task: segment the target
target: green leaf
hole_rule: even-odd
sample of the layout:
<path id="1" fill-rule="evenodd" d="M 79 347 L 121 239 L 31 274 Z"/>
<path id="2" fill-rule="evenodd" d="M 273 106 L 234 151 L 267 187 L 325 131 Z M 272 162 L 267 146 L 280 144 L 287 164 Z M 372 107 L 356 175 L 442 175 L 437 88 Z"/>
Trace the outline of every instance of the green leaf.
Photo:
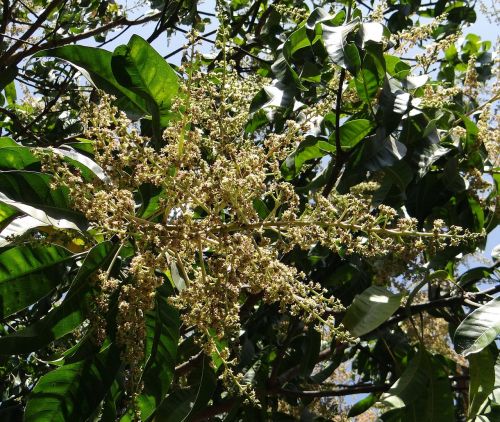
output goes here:
<path id="1" fill-rule="evenodd" d="M 407 406 L 416 400 L 420 395 L 424 394 L 428 381 L 427 367 L 428 363 L 428 357 L 425 351 L 420 350 L 409 363 L 407 367 L 400 377 L 392 386 L 389 391 L 383 394 L 380 399 L 380 403 L 390 409 L 401 408 Z"/>
<path id="2" fill-rule="evenodd" d="M 149 43 L 137 35 L 133 35 L 128 44 L 117 47 L 113 53 L 111 64 L 113 73 L 119 83 L 134 92 L 145 100 L 147 109 L 152 116 L 154 137 L 158 143 L 161 137 L 160 129 L 167 126 L 172 115 L 169 111 L 172 102 L 178 91 L 179 85 L 177 76 L 174 71 L 158 52 L 151 47 Z"/>
<path id="3" fill-rule="evenodd" d="M 16 201 L 11 199 L 1 192 L 0 193 L 0 202 L 10 206 L 18 210 L 39 221 L 41 226 L 52 226 L 57 228 L 66 229 L 80 230 L 85 228 L 85 226 L 79 225 L 72 221 L 75 214 L 67 210 L 62 210 L 51 207 L 41 206 L 37 207 L 24 203 Z"/>
<path id="4" fill-rule="evenodd" d="M 19 170 L 24 169 L 31 165 L 40 161 L 39 159 L 32 154 L 29 148 L 16 145 L 18 146 L 0 147 L 0 169 L 12 169 Z"/>
<path id="5" fill-rule="evenodd" d="M 352 304 L 348 307 L 342 323 L 350 332 L 353 336 L 358 337 L 370 332 L 376 328 L 389 318 L 399 307 L 401 299 L 401 294 L 394 294 L 382 287 L 378 286 L 371 286 L 360 294 L 356 296 Z"/>
<path id="6" fill-rule="evenodd" d="M 117 99 L 119 108 L 125 111 L 133 118 L 138 118 L 148 111 L 145 100 L 135 93 L 122 85 L 118 82 L 113 73 L 111 66 L 112 53 L 106 50 L 97 48 L 75 45 L 69 45 L 61 47 L 42 51 L 34 55 L 34 57 L 55 57 L 69 62 L 75 67 L 91 82 L 98 88 L 109 94 L 114 95 Z"/>
<path id="7" fill-rule="evenodd" d="M 329 152 L 335 150 L 335 146 L 317 138 L 311 138 L 313 139 L 308 139 L 300 143 L 296 150 L 285 159 L 281 166 L 281 170 L 285 180 L 291 180 L 299 174 L 303 164 L 310 160 L 323 157 Z"/>
<path id="8" fill-rule="evenodd" d="M 67 191 L 63 189 L 51 189 L 50 185 L 51 179 L 50 175 L 35 172 L 23 171 L 9 171 L 11 172 L 0 173 L 0 186 L 2 186 L 2 192 L 0 192 L 0 202 L 16 209 L 40 221 L 40 226 L 53 226 L 59 228 L 79 230 L 85 230 L 88 224 L 82 214 L 71 209 Z"/>
<path id="9" fill-rule="evenodd" d="M 68 161 L 73 164 L 79 169 L 86 180 L 91 180 L 95 177 L 106 183 L 110 181 L 109 177 L 105 174 L 102 168 L 94 161 L 85 155 L 78 152 L 72 148 L 68 146 L 63 146 L 59 148 L 49 148 L 49 150 L 63 157 Z"/>
<path id="10" fill-rule="evenodd" d="M 45 317 L 31 325 L 10 335 L 0 338 L 0 354 L 17 354 L 28 353 L 40 349 L 51 342 L 64 336 L 80 325 L 86 318 L 84 311 L 86 304 L 86 293 L 90 290 L 89 277 L 98 269 L 103 267 L 115 254 L 117 246 L 113 246 L 111 242 L 104 242 L 93 247 L 87 255 L 61 305 L 51 310 Z"/>
<path id="11" fill-rule="evenodd" d="M 30 395 L 26 406 L 25 417 L 26 422 L 44 421 L 63 422 L 70 420 L 85 420 L 94 413 L 109 389 L 115 377 L 120 366 L 119 354 L 116 348 L 112 345 L 95 356 L 86 360 L 63 366 L 41 377 Z"/>
<path id="12" fill-rule="evenodd" d="M 207 404 L 211 397 L 217 384 L 217 380 L 213 369 L 210 364 L 208 357 L 203 357 L 200 367 L 194 372 L 193 377 L 196 381 L 189 387 L 174 391 L 164 399 L 155 415 L 155 420 L 159 421 L 180 422 L 187 422 L 191 420 L 193 415 Z"/>
<path id="13" fill-rule="evenodd" d="M 18 311 L 23 309 L 42 298 L 63 281 L 62 277 L 63 263 L 76 258 L 62 248 L 54 246 L 20 246 L 3 251 L 0 255 L 0 320 Z"/>
<path id="14" fill-rule="evenodd" d="M 480 351 L 493 342 L 500 332 L 500 298 L 495 298 L 486 304 L 471 313 L 461 322 L 456 331 L 453 339 L 457 352 L 466 356 Z"/>
<path id="15" fill-rule="evenodd" d="M 373 71 L 368 68 L 363 67 L 358 74 L 355 79 L 355 84 L 357 93 L 361 100 L 367 103 L 370 103 L 377 93 L 379 88 L 379 81 L 376 75 Z"/>
<path id="16" fill-rule="evenodd" d="M 382 394 L 379 402 L 390 410 L 382 416 L 382 420 L 406 421 L 455 422 L 455 411 L 453 397 L 447 369 L 443 367 L 441 360 L 429 354 L 426 350 L 422 348 L 412 359 L 401 376 L 387 393 Z"/>
<path id="17" fill-rule="evenodd" d="M 487 347 L 477 353 L 473 353 L 468 356 L 470 381 L 469 386 L 469 400 L 468 419 L 471 420 L 478 415 L 480 409 L 491 393 L 492 393 L 495 386 L 495 367 L 498 351 L 495 347 Z"/>
<path id="18" fill-rule="evenodd" d="M 347 70 L 355 76 L 357 75 L 361 67 L 361 58 L 358 49 L 354 43 L 347 43 L 344 48 L 344 59 Z"/>
<path id="19" fill-rule="evenodd" d="M 284 45 L 283 50 L 284 57 L 288 60 L 292 59 L 293 55 L 298 51 L 304 48 L 311 47 L 311 43 L 309 39 L 307 34 L 307 30 L 305 26 L 301 26 L 301 27 L 292 33 L 286 41 Z"/>
<path id="20" fill-rule="evenodd" d="M 139 396 L 138 401 L 142 419 L 145 420 L 154 412 L 167 393 L 174 375 L 180 324 L 179 311 L 175 308 L 167 303 L 167 299 L 173 292 L 164 285 L 157 290 L 155 305 L 155 309 L 146 315 L 146 325 L 147 329 L 146 346 L 146 354 L 149 355 L 144 371 L 143 377 L 144 387 L 143 393 Z"/>
<path id="21" fill-rule="evenodd" d="M 357 119 L 348 121 L 340 127 L 340 141 L 341 145 L 344 149 L 348 150 L 354 147 L 370 133 L 374 126 L 373 122 L 365 119 Z M 332 134 L 330 138 L 334 137 L 336 134 Z M 329 140 L 332 142 L 332 139 Z"/>
<path id="22" fill-rule="evenodd" d="M 398 57 L 390 55 L 384 55 L 386 65 L 387 73 L 391 76 L 401 79 L 406 77 L 410 74 L 411 70 L 411 66 L 403 61 Z"/>
<path id="23" fill-rule="evenodd" d="M 4 89 L 5 91 L 5 96 L 9 105 L 12 106 L 14 105 L 17 99 L 17 95 L 14 81 L 13 81 L 6 85 Z"/>
<path id="24" fill-rule="evenodd" d="M 377 397 L 373 394 L 369 394 L 369 395 L 365 397 L 353 405 L 349 411 L 347 416 L 352 417 L 357 416 L 363 413 L 371 407 L 377 402 Z"/>

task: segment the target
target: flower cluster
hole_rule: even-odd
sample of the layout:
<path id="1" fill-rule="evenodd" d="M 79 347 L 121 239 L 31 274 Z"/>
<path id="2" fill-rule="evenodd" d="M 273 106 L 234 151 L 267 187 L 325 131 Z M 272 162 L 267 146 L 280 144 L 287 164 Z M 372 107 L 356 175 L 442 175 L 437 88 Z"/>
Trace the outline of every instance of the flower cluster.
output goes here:
<path id="1" fill-rule="evenodd" d="M 372 210 L 369 195 L 355 193 L 346 195 L 310 196 L 308 203 L 301 203 L 293 185 L 282 179 L 279 164 L 295 144 L 302 142 L 307 125 L 288 122 L 283 132 L 251 138 L 245 135 L 249 102 L 260 86 L 254 77 L 243 81 L 234 73 L 227 71 L 222 82 L 208 80 L 194 71 L 182 89 L 184 93 L 171 110 L 179 116 L 164 132 L 162 146 L 155 149 L 112 104 L 110 98 L 104 96 L 99 107 L 88 107 L 81 112 L 86 137 L 93 141 L 96 163 L 108 176 L 99 182 L 86 180 L 82 174 L 71 169 L 55 154 L 46 155 L 45 167 L 55 174 L 54 185 L 67 187 L 76 208 L 83 212 L 95 230 L 105 237 L 116 236 L 122 244 L 134 248 L 134 255 L 128 259 L 119 281 L 104 275 L 100 276 L 103 312 L 111 292 L 116 292 L 118 304 L 117 325 L 117 340 L 122 347 L 124 360 L 130 365 L 129 383 L 135 388 L 139 382 L 141 361 L 144 357 L 145 313 L 154 306 L 155 290 L 162 283 L 154 271 L 178 273 L 178 294 L 170 300 L 180 309 L 185 326 L 195 326 L 206 350 L 220 354 L 229 365 L 228 349 L 219 350 L 212 338 L 227 339 L 236 336 L 240 328 L 241 308 L 249 296 L 258 295 L 266 302 L 278 304 L 281 311 L 299 317 L 306 323 L 345 340 L 349 339 L 333 316 L 343 308 L 321 285 L 313 283 L 285 258 L 294 248 L 309 250 L 318 244 L 345 254 L 355 254 L 377 260 L 392 256 L 404 261 L 415 260 L 424 249 L 436 250 L 446 245 L 473 239 L 478 236 L 437 222 L 432 229 L 418 231 L 414 219 L 399 217 L 396 211 L 384 205 Z M 145 200 L 140 189 L 146 183 L 160 192 L 155 196 Z M 238 382 L 238 376 L 227 371 L 226 378 Z"/>

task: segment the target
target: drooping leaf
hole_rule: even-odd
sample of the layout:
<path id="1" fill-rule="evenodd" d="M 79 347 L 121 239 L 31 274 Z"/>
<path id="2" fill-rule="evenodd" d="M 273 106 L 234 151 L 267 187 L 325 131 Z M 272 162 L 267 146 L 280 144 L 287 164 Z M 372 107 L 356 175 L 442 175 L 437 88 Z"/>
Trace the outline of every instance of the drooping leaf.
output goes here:
<path id="1" fill-rule="evenodd" d="M 350 332 L 354 336 L 358 337 L 370 332 L 376 328 L 390 317 L 400 305 L 401 298 L 401 294 L 394 294 L 382 287 L 378 286 L 371 286 L 360 294 L 356 296 L 352 304 L 348 307 L 342 323 Z"/>
<path id="2" fill-rule="evenodd" d="M 155 309 L 146 316 L 147 337 L 146 338 L 146 349 L 148 357 L 143 376 L 144 388 L 143 393 L 139 396 L 138 401 L 142 419 L 145 420 L 151 416 L 156 410 L 167 393 L 174 374 L 179 336 L 180 319 L 178 310 L 171 305 L 167 303 L 167 297 L 173 293 L 166 285 L 162 285 L 157 291 L 155 303 Z"/>
<path id="3" fill-rule="evenodd" d="M 0 173 L 0 186 L 2 186 L 0 194 L 0 202 L 20 211 L 40 221 L 40 226 L 52 226 L 63 229 L 84 230 L 87 228 L 87 222 L 82 214 L 71 209 L 69 198 L 66 190 L 62 189 L 51 189 L 50 185 L 51 179 L 51 175 L 36 172 L 26 171 L 8 171 L 10 172 Z"/>
<path id="4" fill-rule="evenodd" d="M 496 298 L 469 314 L 461 323 L 456 330 L 453 341 L 457 351 L 465 356 L 481 351 L 486 347 L 497 337 L 500 332 L 500 298 Z"/>
<path id="5" fill-rule="evenodd" d="M 148 111 L 152 115 L 153 135 L 158 143 L 160 136 L 160 128 L 166 127 L 172 116 L 169 110 L 173 100 L 177 94 L 179 86 L 177 75 L 161 55 L 146 41 L 138 35 L 133 35 L 128 44 L 117 47 L 113 53 L 111 64 L 113 73 L 119 83 L 135 93 L 144 100 Z"/>
<path id="6" fill-rule="evenodd" d="M 119 353 L 115 346 L 111 345 L 97 355 L 86 360 L 63 366 L 42 376 L 29 396 L 25 413 L 25 421 L 32 422 L 43 420 L 57 422 L 62 422 L 70 420 L 86 420 L 97 408 L 109 389 L 115 377 L 120 366 Z"/>
<path id="7" fill-rule="evenodd" d="M 18 246 L 0 253 L 0 320 L 10 315 L 25 308 L 48 294 L 51 290 L 62 282 L 62 264 L 76 258 L 62 248 L 54 246 Z"/>
<path id="8" fill-rule="evenodd" d="M 342 67 L 345 67 L 345 50 L 347 36 L 357 28 L 360 20 L 356 19 L 342 26 L 333 27 L 323 24 L 322 23 L 323 39 L 325 47 L 332 62 Z"/>
<path id="9" fill-rule="evenodd" d="M 130 117 L 138 118 L 148 111 L 145 100 L 134 92 L 118 82 L 113 73 L 111 66 L 112 53 L 104 49 L 75 45 L 69 45 L 42 51 L 33 57 L 55 57 L 69 62 L 76 68 L 91 82 L 98 88 L 109 94 L 113 95 L 117 98 L 119 107 L 127 111 Z"/>
<path id="10" fill-rule="evenodd" d="M 67 210 L 62 210 L 44 206 L 42 207 L 37 207 L 13 200 L 1 192 L 0 193 L 0 202 L 8 205 L 18 210 L 39 221 L 41 226 L 51 226 L 62 229 L 67 229 L 80 230 L 86 228 L 82 224 L 81 220 L 77 222 L 74 222 L 75 213 Z"/>
<path id="11" fill-rule="evenodd" d="M 63 146 L 59 148 L 49 148 L 49 150 L 68 159 L 72 163 L 73 163 L 81 170 L 84 177 L 88 180 L 92 180 L 92 174 L 98 178 L 105 183 L 109 183 L 110 179 L 105 173 L 103 169 L 94 161 L 88 157 L 76 151 L 72 148 L 68 146 Z"/>
<path id="12" fill-rule="evenodd" d="M 17 237 L 23 235 L 33 229 L 45 226 L 49 226 L 37 219 L 30 216 L 22 216 L 20 217 L 14 218 L 4 227 L 0 233 L 0 247 L 4 247 L 8 245 Z"/>

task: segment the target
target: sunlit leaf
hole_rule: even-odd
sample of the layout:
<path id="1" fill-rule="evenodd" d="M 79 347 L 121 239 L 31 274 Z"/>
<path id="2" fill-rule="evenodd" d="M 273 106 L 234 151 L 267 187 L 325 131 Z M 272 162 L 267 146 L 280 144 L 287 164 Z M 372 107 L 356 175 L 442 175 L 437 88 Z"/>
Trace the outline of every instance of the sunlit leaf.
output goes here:
<path id="1" fill-rule="evenodd" d="M 169 110 L 179 88 L 178 78 L 174 71 L 158 52 L 146 41 L 138 35 L 133 35 L 128 44 L 117 47 L 113 53 L 111 63 L 113 74 L 120 84 L 135 93 L 145 101 L 146 107 L 153 120 L 153 133 L 157 143 L 160 138 L 160 128 L 166 127 L 172 116 Z"/>
<path id="2" fill-rule="evenodd" d="M 465 356 L 479 352 L 493 342 L 500 332 L 500 298 L 495 298 L 486 304 L 470 313 L 461 323 L 456 330 L 453 340 L 457 351 Z"/>

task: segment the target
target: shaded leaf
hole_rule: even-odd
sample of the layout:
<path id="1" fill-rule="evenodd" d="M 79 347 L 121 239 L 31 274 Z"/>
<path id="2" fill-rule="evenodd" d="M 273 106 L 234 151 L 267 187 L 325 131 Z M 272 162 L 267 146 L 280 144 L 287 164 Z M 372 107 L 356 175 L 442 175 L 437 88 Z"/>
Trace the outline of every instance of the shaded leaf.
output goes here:
<path id="1" fill-rule="evenodd" d="M 0 320 L 10 315 L 25 308 L 43 297 L 63 281 L 61 268 L 63 263 L 76 258 L 64 249 L 56 246 L 20 246 L 3 251 L 0 255 Z"/>
<path id="2" fill-rule="evenodd" d="M 400 304 L 401 298 L 401 294 L 393 294 L 383 287 L 377 286 L 371 286 L 363 292 L 356 296 L 352 304 L 348 307 L 342 323 L 350 332 L 354 336 L 358 337 L 370 332 L 376 328 L 389 318 L 398 308 Z"/>
<path id="3" fill-rule="evenodd" d="M 491 393 L 492 393 L 495 386 L 495 367 L 498 351 L 495 347 L 488 347 L 476 353 L 473 353 L 468 356 L 469 364 L 470 383 L 469 384 L 469 401 L 468 418 L 472 419 L 478 414 L 481 407 Z"/>
<path id="4" fill-rule="evenodd" d="M 112 345 L 95 356 L 83 361 L 63 366 L 42 376 L 29 396 L 25 413 L 25 421 L 45 421 L 62 422 L 70 420 L 86 420 L 97 408 L 109 389 L 120 366 L 119 354 L 116 348 Z"/>
<path id="5" fill-rule="evenodd" d="M 201 362 L 201 366 L 193 378 L 198 381 L 189 387 L 174 391 L 164 399 L 155 415 L 155 420 L 167 420 L 170 422 L 187 422 L 191 420 L 195 413 L 205 406 L 210 399 L 215 388 L 217 379 L 208 358 L 204 357 Z"/>
<path id="6" fill-rule="evenodd" d="M 155 302 L 155 309 L 146 315 L 146 326 L 147 330 L 146 341 L 146 355 L 148 356 L 142 379 L 144 384 L 144 389 L 142 393 L 138 398 L 138 402 L 142 418 L 144 420 L 151 416 L 167 393 L 174 375 L 180 324 L 179 311 L 171 305 L 167 303 L 168 296 L 173 293 L 165 284 L 157 290 Z"/>
<path id="7" fill-rule="evenodd" d="M 428 381 L 428 375 L 426 369 L 426 365 L 428 365 L 428 358 L 425 351 L 419 351 L 409 363 L 407 367 L 400 377 L 392 386 L 389 391 L 383 394 L 380 399 L 380 403 L 390 409 L 405 407 L 417 399 L 420 395 L 424 394 Z"/>
<path id="8" fill-rule="evenodd" d="M 98 269 L 103 267 L 115 254 L 117 246 L 113 246 L 111 242 L 103 242 L 92 248 L 85 258 L 64 300 L 61 305 L 51 310 L 45 317 L 31 325 L 10 335 L 0 338 L 0 354 L 19 354 L 32 352 L 69 333 L 83 322 L 86 317 L 84 310 L 86 306 L 86 300 L 85 295 L 88 291 L 90 286 L 90 276 Z"/>

